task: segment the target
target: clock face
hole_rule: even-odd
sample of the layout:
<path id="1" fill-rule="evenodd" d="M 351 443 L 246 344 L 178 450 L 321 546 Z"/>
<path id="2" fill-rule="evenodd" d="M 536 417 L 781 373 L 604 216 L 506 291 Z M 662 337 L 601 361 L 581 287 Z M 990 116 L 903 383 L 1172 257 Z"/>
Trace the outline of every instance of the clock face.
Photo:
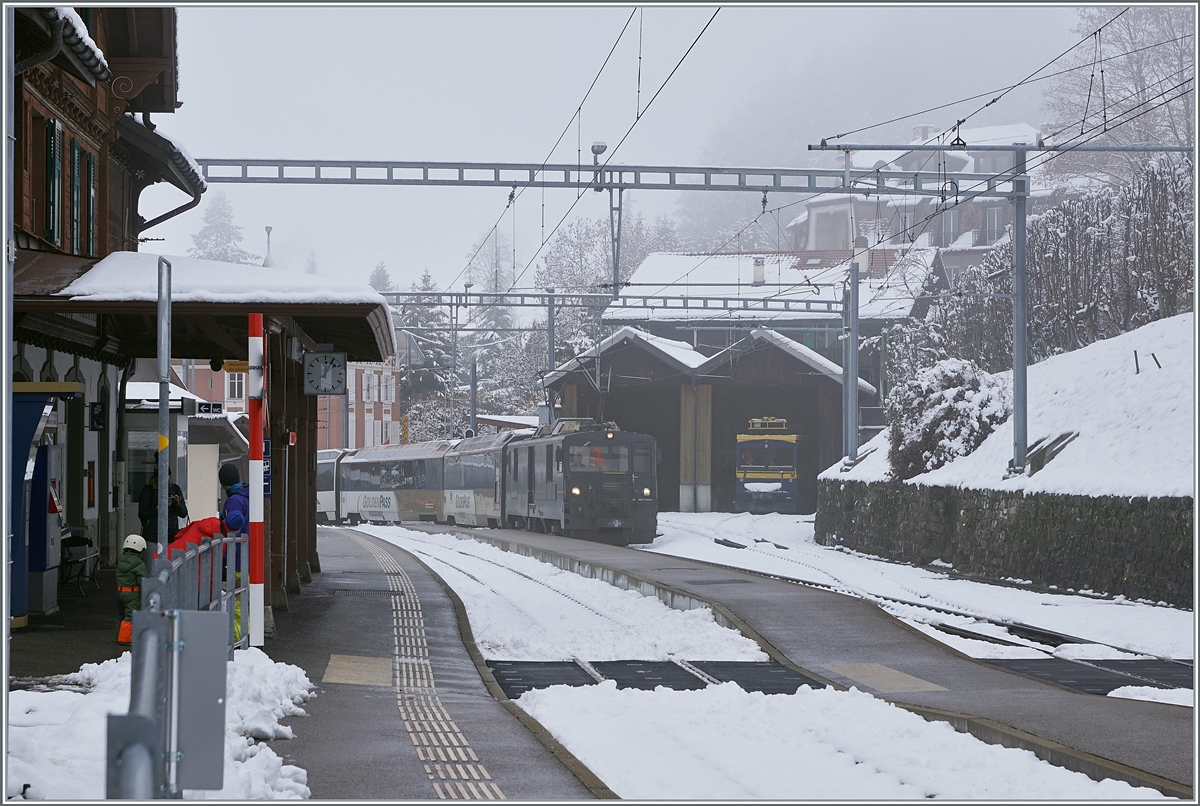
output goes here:
<path id="1" fill-rule="evenodd" d="M 344 353 L 306 353 L 304 361 L 304 390 L 306 394 L 340 395 L 346 393 L 346 357 Z"/>

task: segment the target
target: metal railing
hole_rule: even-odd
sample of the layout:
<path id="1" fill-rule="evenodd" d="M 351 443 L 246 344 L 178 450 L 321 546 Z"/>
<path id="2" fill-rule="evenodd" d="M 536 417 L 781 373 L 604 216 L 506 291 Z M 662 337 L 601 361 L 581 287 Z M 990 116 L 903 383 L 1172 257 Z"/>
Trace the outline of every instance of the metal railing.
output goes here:
<path id="1" fill-rule="evenodd" d="M 127 715 L 109 715 L 108 727 L 106 798 L 145 799 L 182 796 L 178 781 L 179 751 L 179 659 L 183 645 L 179 632 L 180 614 L 186 610 L 228 613 L 227 656 L 232 661 L 235 648 L 249 647 L 248 536 L 217 536 L 189 545 L 186 550 L 169 550 L 170 558 L 150 560 L 150 575 L 141 581 L 142 608 L 134 614 L 133 624 L 130 705 Z M 239 616 L 240 626 L 235 639 L 234 615 Z"/>

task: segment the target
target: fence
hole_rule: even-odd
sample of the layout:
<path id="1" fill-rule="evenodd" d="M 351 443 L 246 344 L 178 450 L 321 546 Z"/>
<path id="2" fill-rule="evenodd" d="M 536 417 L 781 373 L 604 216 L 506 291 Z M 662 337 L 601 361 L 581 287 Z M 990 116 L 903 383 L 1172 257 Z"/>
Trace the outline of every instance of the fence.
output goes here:
<path id="1" fill-rule="evenodd" d="M 109 715 L 106 788 L 107 798 L 144 799 L 180 796 L 183 788 L 219 789 L 223 770 L 224 676 L 225 660 L 232 660 L 234 649 L 249 647 L 248 536 L 218 536 L 214 539 L 204 538 L 184 551 L 170 550 L 170 559 L 151 559 L 150 575 L 141 582 L 142 606 L 133 619 L 131 692 L 128 715 Z M 181 686 L 181 676 L 198 680 L 210 690 L 219 676 L 219 697 L 196 695 L 195 686 Z M 224 626 L 224 654 L 220 632 L 213 633 L 211 626 Z M 198 677 L 194 670 L 201 665 L 212 667 Z M 234 614 L 241 623 L 235 640 Z M 187 753 L 181 752 L 181 740 L 189 746 Z M 208 614 L 226 614 L 222 620 Z M 213 699 L 223 707 L 214 710 Z"/>

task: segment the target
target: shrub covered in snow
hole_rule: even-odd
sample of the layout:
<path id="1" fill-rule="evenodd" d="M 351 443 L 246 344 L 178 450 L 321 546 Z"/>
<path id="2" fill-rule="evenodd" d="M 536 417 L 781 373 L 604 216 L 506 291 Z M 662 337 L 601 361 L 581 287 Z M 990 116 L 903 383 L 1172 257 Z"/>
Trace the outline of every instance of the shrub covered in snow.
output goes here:
<path id="1" fill-rule="evenodd" d="M 1007 418 L 1011 410 L 1011 394 L 1005 382 L 979 370 L 972 362 L 951 358 L 919 371 L 912 379 L 893 388 L 886 405 L 890 441 L 889 460 L 893 479 L 907 479 L 942 466 L 957 457 L 966 455 L 979 446 L 995 427 Z"/>

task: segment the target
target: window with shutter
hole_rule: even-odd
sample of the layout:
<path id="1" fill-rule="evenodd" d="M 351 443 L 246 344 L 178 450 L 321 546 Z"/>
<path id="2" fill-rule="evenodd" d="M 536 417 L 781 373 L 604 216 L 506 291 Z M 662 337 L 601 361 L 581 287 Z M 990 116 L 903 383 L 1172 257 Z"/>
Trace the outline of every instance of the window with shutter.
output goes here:
<path id="1" fill-rule="evenodd" d="M 53 244 L 58 245 L 61 241 L 61 210 L 63 130 L 58 120 L 47 119 L 46 123 L 45 220 L 45 239 Z"/>
<path id="2" fill-rule="evenodd" d="M 81 250 L 81 222 L 80 218 L 82 189 L 81 182 L 81 175 L 82 151 L 77 140 L 72 137 L 71 146 L 71 164 L 70 207 L 71 229 L 71 254 L 79 254 Z"/>

